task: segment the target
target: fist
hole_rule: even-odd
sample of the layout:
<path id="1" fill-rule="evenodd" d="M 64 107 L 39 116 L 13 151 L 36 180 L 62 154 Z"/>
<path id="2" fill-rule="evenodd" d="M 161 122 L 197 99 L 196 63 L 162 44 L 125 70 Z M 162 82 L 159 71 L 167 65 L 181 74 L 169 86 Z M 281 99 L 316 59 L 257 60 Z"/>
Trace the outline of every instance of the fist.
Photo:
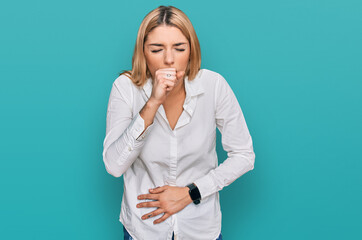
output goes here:
<path id="1" fill-rule="evenodd" d="M 174 88 L 176 86 L 182 81 L 185 73 L 185 71 L 176 71 L 176 68 L 161 68 L 163 69 L 158 69 L 155 73 L 152 92 L 151 97 L 159 103 L 161 104 L 166 100 L 167 96 Z"/>

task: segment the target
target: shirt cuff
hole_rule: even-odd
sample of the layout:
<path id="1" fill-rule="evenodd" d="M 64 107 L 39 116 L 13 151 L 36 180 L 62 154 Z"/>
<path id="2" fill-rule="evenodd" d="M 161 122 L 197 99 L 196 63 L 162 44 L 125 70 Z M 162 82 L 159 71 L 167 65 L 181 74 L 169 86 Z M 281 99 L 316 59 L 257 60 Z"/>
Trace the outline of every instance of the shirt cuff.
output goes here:
<path id="1" fill-rule="evenodd" d="M 209 175 L 213 173 L 211 172 L 208 173 L 208 174 L 198 179 L 193 182 L 198 188 L 201 196 L 201 201 L 212 194 L 218 191 L 216 186 L 218 186 L 214 183 L 214 179 Z"/>
<path id="2" fill-rule="evenodd" d="M 142 141 L 148 134 L 151 129 L 153 128 L 154 124 L 155 123 L 150 124 L 146 129 L 146 131 L 144 127 L 145 125 L 144 119 L 139 115 L 141 114 L 137 113 L 134 119 L 134 121 L 131 129 L 131 133 L 132 137 L 136 140 L 136 142 Z M 142 132 L 142 136 L 141 134 Z"/>

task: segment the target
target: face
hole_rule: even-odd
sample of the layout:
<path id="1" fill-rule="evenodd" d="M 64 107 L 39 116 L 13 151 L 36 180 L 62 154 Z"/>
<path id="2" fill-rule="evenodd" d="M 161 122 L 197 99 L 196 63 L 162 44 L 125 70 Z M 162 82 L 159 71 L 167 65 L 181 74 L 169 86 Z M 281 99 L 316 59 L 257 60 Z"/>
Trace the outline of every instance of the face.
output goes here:
<path id="1" fill-rule="evenodd" d="M 190 48 L 188 40 L 178 28 L 171 26 L 167 26 L 163 25 L 155 28 L 148 34 L 147 39 L 144 45 L 144 52 L 148 69 L 151 73 L 153 79 L 154 78 L 156 70 L 163 68 L 176 68 L 176 71 L 186 70 L 189 60 L 190 52 Z"/>

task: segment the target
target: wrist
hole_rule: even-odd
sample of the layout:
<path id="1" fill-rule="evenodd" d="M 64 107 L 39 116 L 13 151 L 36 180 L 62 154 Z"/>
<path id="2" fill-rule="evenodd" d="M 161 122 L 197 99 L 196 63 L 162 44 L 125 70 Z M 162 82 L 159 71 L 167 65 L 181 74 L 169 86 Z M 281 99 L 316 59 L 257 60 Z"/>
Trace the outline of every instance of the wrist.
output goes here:
<path id="1" fill-rule="evenodd" d="M 192 183 L 188 185 L 187 184 L 187 188 L 189 188 L 189 193 L 191 200 L 192 198 L 193 203 L 197 205 L 198 204 L 200 203 L 201 197 L 198 187 L 193 183 Z"/>
<path id="2" fill-rule="evenodd" d="M 185 200 L 187 204 L 189 204 L 193 202 L 193 200 L 192 200 L 189 192 L 189 188 L 187 187 L 183 187 L 183 189 L 185 193 Z"/>
<path id="3" fill-rule="evenodd" d="M 148 103 L 150 107 L 154 107 L 158 108 L 162 103 L 151 96 L 147 102 L 147 105 Z"/>

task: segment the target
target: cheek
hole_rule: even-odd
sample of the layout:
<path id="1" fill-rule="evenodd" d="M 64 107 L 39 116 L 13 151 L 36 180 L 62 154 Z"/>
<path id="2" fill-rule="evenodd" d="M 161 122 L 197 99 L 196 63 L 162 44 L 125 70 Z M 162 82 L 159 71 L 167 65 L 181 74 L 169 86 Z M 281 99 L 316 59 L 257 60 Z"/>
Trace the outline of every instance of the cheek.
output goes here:
<path id="1" fill-rule="evenodd" d="M 156 66 L 160 64 L 160 61 L 162 64 L 162 58 L 161 54 L 153 54 L 155 55 L 150 55 L 146 56 L 146 61 L 149 66 Z"/>
<path id="2" fill-rule="evenodd" d="M 180 57 L 178 63 L 179 61 L 179 64 L 183 66 L 185 69 L 189 61 L 189 55 L 185 55 Z"/>
<path id="3" fill-rule="evenodd" d="M 157 64 L 158 60 L 153 57 L 148 57 L 150 56 L 146 57 L 146 63 L 148 68 L 152 71 L 157 67 Z"/>

